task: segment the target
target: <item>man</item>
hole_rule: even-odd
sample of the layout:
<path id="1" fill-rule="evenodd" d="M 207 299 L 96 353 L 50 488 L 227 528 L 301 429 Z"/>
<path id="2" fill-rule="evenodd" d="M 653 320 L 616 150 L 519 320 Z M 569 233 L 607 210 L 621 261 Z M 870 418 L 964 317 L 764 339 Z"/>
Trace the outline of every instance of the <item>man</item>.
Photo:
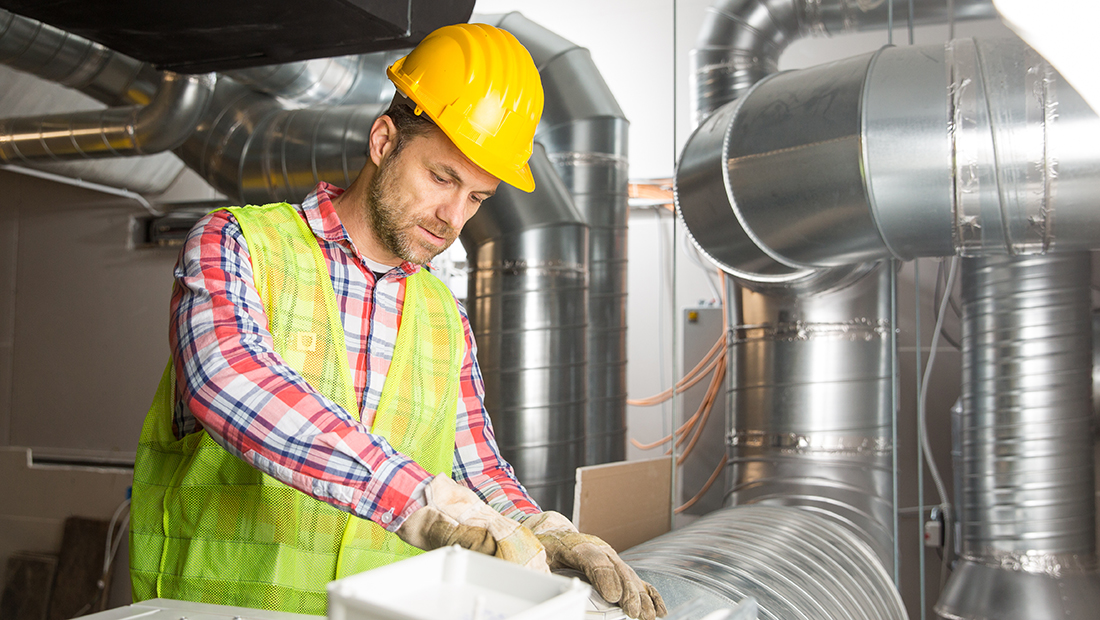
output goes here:
<path id="1" fill-rule="evenodd" d="M 214 211 L 189 233 L 177 267 L 172 303 L 171 358 L 143 429 L 135 469 L 131 535 L 131 570 L 135 600 L 161 597 L 316 614 L 325 612 L 325 587 L 328 581 L 455 543 L 540 570 L 567 566 L 584 571 L 605 600 L 619 603 L 630 616 L 651 619 L 666 612 L 658 592 L 635 575 L 601 539 L 579 533 L 561 514 L 540 511 L 499 454 L 483 404 L 483 390 L 469 321 L 451 293 L 422 266 L 449 246 L 501 180 L 529 192 L 535 187 L 527 162 L 544 101 L 540 80 L 529 54 L 510 34 L 487 25 L 462 24 L 438 29 L 387 72 L 400 91 L 389 108 L 370 128 L 367 164 L 347 192 L 323 183 L 297 208 L 285 203 Z"/>

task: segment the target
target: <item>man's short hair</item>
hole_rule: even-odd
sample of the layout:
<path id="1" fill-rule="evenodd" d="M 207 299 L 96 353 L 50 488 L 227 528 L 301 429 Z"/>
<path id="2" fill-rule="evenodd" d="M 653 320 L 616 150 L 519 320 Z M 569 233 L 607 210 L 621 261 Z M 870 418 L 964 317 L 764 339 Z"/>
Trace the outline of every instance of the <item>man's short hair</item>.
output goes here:
<path id="1" fill-rule="evenodd" d="M 427 134 L 435 124 L 426 114 L 422 113 L 418 116 L 414 111 L 417 104 L 397 90 L 387 110 L 384 114 L 390 117 L 395 126 L 397 133 L 395 148 L 391 155 L 395 156 L 400 153 L 409 139 Z"/>

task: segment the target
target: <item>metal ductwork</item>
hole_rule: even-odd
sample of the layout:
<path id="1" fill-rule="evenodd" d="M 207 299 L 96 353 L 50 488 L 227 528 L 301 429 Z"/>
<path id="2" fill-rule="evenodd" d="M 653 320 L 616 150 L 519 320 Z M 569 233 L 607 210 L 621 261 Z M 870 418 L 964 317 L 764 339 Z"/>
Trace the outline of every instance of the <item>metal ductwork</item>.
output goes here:
<path id="1" fill-rule="evenodd" d="M 1100 576 L 1097 572 L 1093 436 L 1091 430 L 1092 357 L 1091 270 L 1088 252 L 1074 252 L 1035 256 L 994 256 L 962 260 L 963 344 L 963 384 L 959 455 L 961 556 L 935 610 L 944 619 L 1048 620 L 1094 618 L 1100 606 Z"/>
<path id="2" fill-rule="evenodd" d="M 682 154 L 674 180 L 678 212 L 699 249 L 738 280 L 729 290 L 732 305 L 729 374 L 731 381 L 730 416 L 727 421 L 729 460 L 727 503 L 736 506 L 792 506 L 844 526 L 868 545 L 882 565 L 896 568 L 894 537 L 893 424 L 895 376 L 891 266 L 855 244 L 837 244 L 828 231 L 846 229 L 862 218 L 851 178 L 859 179 L 859 145 L 861 96 L 870 58 L 836 63 L 808 71 L 776 73 L 779 54 L 798 36 L 887 27 L 885 2 L 717 2 L 708 14 L 692 57 L 696 123 L 701 123 Z M 835 252 L 828 263 L 808 263 L 779 259 L 758 228 L 749 225 L 752 214 L 769 223 L 773 237 L 802 252 Z M 921 2 L 913 10 L 917 23 L 946 22 L 950 18 L 939 3 Z M 961 17 L 993 16 L 989 2 L 960 3 Z M 808 209 L 791 208 L 796 200 L 821 206 L 826 216 L 807 222 Z M 747 215 L 731 197 L 768 205 Z M 812 226 L 824 232 L 816 239 L 802 232 Z M 731 184 L 732 174 L 740 164 L 746 171 Z M 769 162 L 761 153 L 776 153 Z"/>
<path id="3" fill-rule="evenodd" d="M 525 486 L 539 505 L 572 514 L 576 468 L 584 464 L 585 442 L 587 355 L 586 351 L 588 228 L 541 146 L 537 144 L 530 163 L 538 191 L 528 194 L 503 183 L 464 228 L 460 239 L 467 250 L 470 276 L 467 306 L 478 346 L 478 358 L 483 374 L 495 378 L 486 382 L 485 405 L 492 416 L 500 451 L 519 474 Z"/>
<path id="4" fill-rule="evenodd" d="M 0 9 L 0 63 L 77 90 L 109 106 L 128 104 L 146 105 L 150 102 L 160 80 L 160 73 L 147 64 L 109 49 L 99 44 L 31 19 Z"/>
<path id="5" fill-rule="evenodd" d="M 888 264 L 878 264 L 831 289 L 812 295 L 780 296 L 740 288 L 740 316 L 732 316 L 730 412 L 727 440 L 729 459 L 727 505 L 757 504 L 798 506 L 848 527 L 874 550 L 884 566 L 893 567 L 893 387 L 891 295 L 892 275 Z"/>
<path id="6" fill-rule="evenodd" d="M 805 36 L 842 34 L 847 32 L 885 29 L 889 24 L 890 3 L 881 1 L 849 0 L 719 0 L 708 9 L 695 46 L 691 53 L 692 72 L 690 76 L 694 126 L 698 125 L 720 107 L 739 98 L 759 81 L 778 71 L 778 60 L 782 52 L 794 41 Z M 952 12 L 948 3 L 937 0 L 916 0 L 907 4 L 913 9 L 913 25 L 948 23 L 951 19 L 960 20 L 996 18 L 996 13 L 991 0 L 955 0 Z M 900 24 L 908 19 L 908 12 L 902 17 L 899 3 L 894 19 Z"/>
<path id="7" fill-rule="evenodd" d="M 386 76 L 385 69 L 407 53 L 407 49 L 353 56 L 327 58 L 248 69 L 241 69 L 224 72 L 227 76 L 253 89 L 274 96 L 286 107 L 291 108 L 334 105 L 376 103 L 380 105 L 388 104 L 395 93 L 395 88 Z"/>
<path id="8" fill-rule="evenodd" d="M 677 174 L 677 198 L 683 219 L 699 246 L 734 275 L 780 281 L 794 280 L 815 269 L 888 258 L 908 259 L 955 254 L 1026 253 L 1091 248 L 1100 236 L 1100 219 L 1095 217 L 1096 178 L 1100 167 L 1100 118 L 1046 62 L 1020 40 L 976 41 L 964 38 L 943 46 L 893 48 L 805 70 L 777 74 L 758 83 L 748 94 L 709 117 L 688 143 Z"/>
<path id="9" fill-rule="evenodd" d="M 546 95 L 543 115 L 536 136 L 589 227 L 588 404 L 585 464 L 592 465 L 625 459 L 626 363 L 626 275 L 628 195 L 627 141 L 629 124 L 586 49 L 568 41 L 514 12 L 501 16 L 483 16 L 479 18 L 511 32 L 529 50 L 540 72 Z"/>
<path id="10" fill-rule="evenodd" d="M 1020 41 L 954 41 L 945 46 L 894 48 L 797 72 L 752 74 L 758 59 L 775 57 L 804 23 L 775 27 L 777 15 L 806 15 L 738 1 L 721 5 L 713 20 L 739 15 L 732 26 L 707 25 L 705 37 L 725 28 L 726 61 L 697 53 L 697 115 L 705 120 L 688 142 L 675 177 L 678 211 L 700 249 L 751 291 L 809 306 L 833 289 L 812 282 L 871 261 L 949 255 L 988 256 L 971 269 L 970 333 L 964 345 L 964 398 L 970 397 L 959 457 L 964 470 L 962 559 L 936 610 L 949 620 L 998 620 L 1095 616 L 1097 597 L 1089 395 L 1091 330 L 1086 260 L 1047 253 L 1089 250 L 1100 244 L 1095 198 L 1100 192 L 1100 124 L 1096 115 L 1045 61 Z M 757 417 L 780 424 L 802 412 L 777 401 L 788 385 L 815 381 L 824 366 L 881 362 L 881 352 L 864 351 L 858 361 L 838 354 L 773 388 L 775 404 Z M 790 368 L 773 354 L 737 355 L 743 339 L 738 331 L 730 363 Z M 739 440 L 746 412 L 734 401 L 731 455 L 735 463 L 746 454 Z M 790 506 L 799 504 L 798 491 L 776 487 L 774 496 Z M 785 319 L 776 311 L 761 327 L 774 330 Z M 744 309 L 734 329 L 755 328 Z M 739 394 L 755 386 L 741 380 L 731 388 Z M 735 478 L 735 491 L 751 486 Z M 965 10 L 986 11 L 975 2 Z M 840 474 L 838 483 L 856 479 Z"/>
<path id="11" fill-rule="evenodd" d="M 255 91 L 230 79 L 220 78 L 207 116 L 192 135 L 176 152 L 185 163 L 199 174 L 213 187 L 233 200 L 248 204 L 262 204 L 279 201 L 296 201 L 306 196 L 321 179 L 347 188 L 366 163 L 366 150 L 371 123 L 386 109 L 382 103 L 296 109 L 286 109 L 272 96 Z"/>
<path id="12" fill-rule="evenodd" d="M 823 515 L 796 508 L 760 505 L 720 509 L 705 516 L 696 522 L 625 551 L 621 556 L 640 576 L 658 588 L 670 611 L 692 603 L 696 618 L 711 617 L 708 613 L 732 607 L 751 596 L 759 603 L 759 620 L 905 620 L 908 616 L 894 585 L 875 552 L 849 529 Z"/>
<path id="13" fill-rule="evenodd" d="M 144 63 L 77 36 L 0 9 L 0 63 L 6 65 L 1 78 L 6 88 L 0 95 L 0 104 L 13 117 L 96 109 L 100 104 L 109 106 L 148 105 L 156 93 L 161 81 L 161 73 Z M 158 155 L 95 159 L 37 161 L 27 166 L 57 175 L 150 193 L 161 192 L 183 171 L 183 164 L 169 152 Z M 73 90 L 44 88 L 41 80 L 54 81 Z"/>
<path id="14" fill-rule="evenodd" d="M 148 105 L 33 117 L 0 119 L 0 162 L 18 164 L 78 158 L 95 158 L 154 154 L 178 147 L 192 134 L 210 102 L 214 88 L 215 78 L 211 75 L 185 76 L 166 72 L 156 93 Z"/>

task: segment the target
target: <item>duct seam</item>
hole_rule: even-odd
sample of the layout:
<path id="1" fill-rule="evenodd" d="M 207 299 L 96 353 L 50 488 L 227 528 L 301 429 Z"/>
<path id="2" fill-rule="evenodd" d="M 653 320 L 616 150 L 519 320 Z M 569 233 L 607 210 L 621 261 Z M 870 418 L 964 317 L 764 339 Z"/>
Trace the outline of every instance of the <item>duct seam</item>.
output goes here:
<path id="1" fill-rule="evenodd" d="M 1095 556 L 1072 554 L 1052 554 L 1028 551 L 1024 552 L 1008 552 L 991 548 L 975 550 L 971 553 L 959 554 L 961 559 L 1000 570 L 1019 571 L 1059 578 L 1071 573 L 1085 573 L 1094 571 L 1099 567 Z"/>
<path id="2" fill-rule="evenodd" d="M 874 339 L 887 337 L 891 330 L 890 321 L 886 319 L 855 318 L 849 321 L 829 323 L 796 321 L 790 322 L 765 323 L 753 325 L 739 325 L 730 328 L 730 342 L 738 344 L 751 342 L 770 341 L 801 341 L 825 337 L 870 341 Z M 738 336 L 737 333 L 755 331 L 761 332 L 756 336 Z"/>
<path id="3" fill-rule="evenodd" d="M 557 166 L 609 165 L 619 168 L 625 169 L 628 165 L 628 161 L 626 157 L 607 153 L 591 152 L 559 152 L 549 153 L 548 151 L 547 156 L 550 161 Z"/>
<path id="4" fill-rule="evenodd" d="M 840 454 L 879 455 L 892 453 L 892 445 L 889 437 L 871 436 L 836 435 L 824 432 L 810 434 L 804 433 L 773 433 L 761 431 L 746 430 L 742 431 L 731 431 L 727 436 L 727 445 L 731 447 L 772 448 L 787 454 Z M 869 431 L 877 432 L 881 429 L 869 428 Z"/>

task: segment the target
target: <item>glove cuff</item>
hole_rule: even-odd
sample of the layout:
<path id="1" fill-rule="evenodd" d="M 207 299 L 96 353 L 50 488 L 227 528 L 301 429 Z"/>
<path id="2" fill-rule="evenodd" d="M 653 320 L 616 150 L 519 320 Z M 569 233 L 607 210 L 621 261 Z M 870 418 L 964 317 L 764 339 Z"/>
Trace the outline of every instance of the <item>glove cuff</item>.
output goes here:
<path id="1" fill-rule="evenodd" d="M 563 515 L 554 511 L 547 511 L 530 516 L 523 521 L 523 525 L 530 529 L 534 534 L 538 535 L 553 531 L 559 531 L 563 530 L 571 532 L 576 532 L 578 531 L 571 521 Z"/>

